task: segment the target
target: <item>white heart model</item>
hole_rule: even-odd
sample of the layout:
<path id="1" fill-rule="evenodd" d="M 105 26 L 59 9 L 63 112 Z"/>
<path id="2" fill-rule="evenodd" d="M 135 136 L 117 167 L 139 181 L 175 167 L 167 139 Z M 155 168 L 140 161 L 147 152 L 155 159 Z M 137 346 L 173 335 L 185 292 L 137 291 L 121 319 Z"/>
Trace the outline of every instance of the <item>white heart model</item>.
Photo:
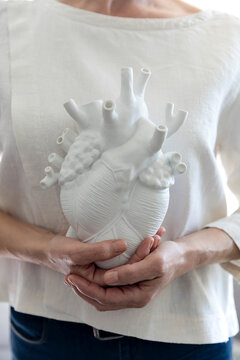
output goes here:
<path id="1" fill-rule="evenodd" d="M 121 92 L 119 98 L 115 102 L 111 100 L 96 100 L 79 107 L 72 99 L 64 104 L 66 111 L 77 122 L 78 134 L 67 127 L 56 141 L 66 154 L 65 159 L 53 152 L 48 157 L 48 161 L 59 171 L 55 172 L 50 165 L 45 168 L 45 177 L 39 183 L 44 190 L 57 182 L 60 186 L 60 200 L 64 214 L 70 225 L 66 236 L 76 238 L 88 243 L 93 243 L 109 239 L 125 239 L 127 243 L 127 250 L 120 255 L 106 261 L 96 262 L 97 266 L 107 269 L 121 265 L 127 262 L 143 239 L 156 233 L 163 221 L 167 211 L 169 202 L 169 188 L 174 182 L 174 176 L 185 172 L 186 166 L 181 160 L 181 155 L 176 152 L 163 153 L 161 148 L 165 138 L 170 136 L 178 130 L 187 117 L 188 112 L 180 110 L 174 116 L 174 104 L 166 104 L 166 125 L 156 126 L 148 117 L 148 110 L 144 98 L 145 89 L 151 73 L 148 69 L 141 69 L 135 91 L 133 89 L 133 72 L 131 67 L 121 68 Z"/>

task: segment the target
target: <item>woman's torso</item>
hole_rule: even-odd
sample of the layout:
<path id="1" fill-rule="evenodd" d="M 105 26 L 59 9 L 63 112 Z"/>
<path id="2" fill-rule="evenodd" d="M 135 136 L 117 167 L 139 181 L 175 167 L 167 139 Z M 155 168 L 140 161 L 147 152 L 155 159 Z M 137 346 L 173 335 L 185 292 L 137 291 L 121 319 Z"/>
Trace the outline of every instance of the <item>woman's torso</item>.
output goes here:
<path id="1" fill-rule="evenodd" d="M 166 102 L 173 102 L 177 109 L 187 110 L 189 114 L 187 121 L 181 129 L 164 144 L 164 151 L 179 151 L 188 167 L 187 174 L 177 178 L 170 190 L 170 205 L 163 224 L 167 230 L 164 240 L 171 240 L 200 229 L 207 223 L 226 215 L 226 204 L 222 181 L 215 158 L 215 145 L 219 116 L 231 93 L 233 84 L 239 74 L 237 37 L 239 22 L 228 15 L 207 11 L 179 19 L 134 19 L 114 18 L 69 7 L 54 0 L 9 3 L 8 17 L 10 56 L 6 61 L 5 66 L 9 63 L 9 84 L 2 88 L 4 103 L 4 114 L 0 121 L 5 133 L 1 140 L 4 145 L 0 175 L 1 207 L 21 219 L 50 229 L 56 232 L 66 230 L 68 225 L 60 207 L 58 186 L 43 191 L 38 184 L 44 175 L 48 153 L 60 152 L 55 141 L 65 127 L 74 127 L 73 121 L 64 110 L 63 103 L 72 98 L 81 105 L 96 99 L 116 99 L 120 88 L 120 69 L 124 66 L 132 66 L 135 80 L 141 67 L 148 67 L 152 73 L 145 96 L 151 118 L 155 124 L 163 123 Z M 63 276 L 49 269 L 17 261 L 3 259 L 0 264 L 3 287 L 2 300 L 7 300 L 19 311 L 68 321 L 85 322 L 99 328 L 152 340 L 189 343 L 205 343 L 226 341 L 228 337 L 237 334 L 238 327 L 233 298 L 231 277 L 217 264 L 196 269 L 176 280 L 159 294 L 152 302 L 142 309 L 127 309 L 115 312 L 100 313 L 73 293 L 63 282 Z"/>

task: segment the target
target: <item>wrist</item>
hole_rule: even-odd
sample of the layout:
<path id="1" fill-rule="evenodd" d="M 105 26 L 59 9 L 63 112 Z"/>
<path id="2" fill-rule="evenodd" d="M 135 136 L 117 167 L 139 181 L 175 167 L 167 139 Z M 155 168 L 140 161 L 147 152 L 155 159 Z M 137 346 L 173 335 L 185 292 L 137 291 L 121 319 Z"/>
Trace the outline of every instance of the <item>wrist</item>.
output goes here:
<path id="1" fill-rule="evenodd" d="M 16 237 L 14 241 L 9 242 L 6 247 L 6 257 L 36 264 L 41 265 L 45 265 L 47 258 L 47 247 L 49 242 L 55 235 L 52 231 L 30 224 L 22 223 L 19 232 L 19 238 Z"/>
<path id="2" fill-rule="evenodd" d="M 20 260 L 34 263 L 39 264 L 43 264 L 45 260 L 46 256 L 46 248 L 49 241 L 55 234 L 47 229 L 31 224 L 21 220 L 6 212 L 0 210 L 0 256 L 12 259 Z"/>
<path id="3" fill-rule="evenodd" d="M 175 268 L 176 272 L 175 277 L 177 277 L 181 276 L 195 268 L 197 266 L 195 256 L 196 258 L 196 254 L 192 248 L 189 244 L 189 241 L 186 240 L 185 237 L 181 237 L 183 238 L 178 238 L 174 241 L 173 241 L 177 251 L 177 263 L 175 264 Z"/>
<path id="4" fill-rule="evenodd" d="M 203 260 L 201 252 L 196 249 L 193 245 L 188 236 L 183 236 L 185 237 L 177 238 L 175 241 L 177 244 L 180 250 L 182 261 L 181 270 L 182 274 L 186 273 L 201 265 L 203 262 Z"/>
<path id="5" fill-rule="evenodd" d="M 181 249 L 183 253 L 185 268 L 189 271 L 200 266 L 209 265 L 209 264 L 226 262 L 233 259 L 240 258 L 240 252 L 237 248 L 235 244 L 228 234 L 224 231 L 219 228 L 205 228 L 182 237 L 175 240 Z"/>
<path id="6" fill-rule="evenodd" d="M 184 256 L 184 263 L 185 261 L 187 271 L 192 270 L 200 266 L 207 265 L 211 263 L 216 262 L 214 260 L 216 256 L 217 249 L 215 245 L 216 235 L 217 235 L 213 229 L 207 228 L 209 229 L 204 229 L 197 231 L 176 239 L 176 241 L 181 248 L 183 252 Z M 214 240 L 214 246 L 212 245 Z"/>
<path id="7" fill-rule="evenodd" d="M 23 256 L 22 260 L 35 263 L 35 264 L 47 266 L 45 265 L 48 264 L 48 246 L 51 239 L 56 235 L 54 232 L 39 228 L 40 229 L 37 229 L 35 234 L 30 240 L 28 244 L 26 242 L 25 253 L 26 254 L 22 254 Z"/>

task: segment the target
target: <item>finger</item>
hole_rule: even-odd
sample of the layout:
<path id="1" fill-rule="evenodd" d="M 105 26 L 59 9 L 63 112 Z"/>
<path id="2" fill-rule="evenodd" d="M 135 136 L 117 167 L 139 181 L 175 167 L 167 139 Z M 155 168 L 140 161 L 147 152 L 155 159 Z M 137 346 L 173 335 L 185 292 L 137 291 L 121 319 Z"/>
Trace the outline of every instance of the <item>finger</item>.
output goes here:
<path id="1" fill-rule="evenodd" d="M 154 238 L 152 237 L 147 237 L 141 242 L 136 251 L 127 263 L 127 264 L 131 264 L 139 261 L 143 259 L 149 254 L 154 243 Z"/>
<path id="2" fill-rule="evenodd" d="M 151 248 L 151 252 L 155 250 L 157 246 L 158 240 L 158 236 L 160 239 L 160 236 L 158 235 L 154 235 L 153 237 L 154 241 L 152 247 Z"/>
<path id="3" fill-rule="evenodd" d="M 152 246 L 151 248 L 151 252 L 155 250 L 159 245 L 161 241 L 161 237 L 158 235 L 154 235 L 153 237 L 154 241 Z"/>
<path id="4" fill-rule="evenodd" d="M 157 239 L 157 244 L 156 248 L 160 245 L 161 241 L 161 237 Z"/>
<path id="5" fill-rule="evenodd" d="M 105 282 L 110 285 L 126 285 L 135 284 L 142 281 L 147 280 L 151 280 L 159 276 L 157 255 L 155 257 L 153 252 L 144 259 L 136 263 L 132 264 L 128 264 L 118 267 L 113 270 L 109 270 L 105 273 L 104 278 Z"/>
<path id="6" fill-rule="evenodd" d="M 96 268 L 95 269 L 92 273 L 92 276 L 90 277 L 83 276 L 83 277 L 88 279 L 88 280 L 97 284 L 101 286 L 107 286 L 104 279 L 104 275 L 107 270 L 96 267 L 96 265 L 92 265 Z M 81 276 L 81 273 L 80 274 Z"/>
<path id="7" fill-rule="evenodd" d="M 73 286 L 71 287 L 75 294 L 77 295 L 87 302 L 92 305 L 99 311 L 106 311 L 119 310 L 125 308 L 122 306 L 115 306 L 105 305 L 101 304 L 95 300 L 87 296 L 81 292 L 80 291 L 77 287 Z"/>
<path id="8" fill-rule="evenodd" d="M 93 264 L 89 264 L 80 266 L 77 265 L 72 267 L 71 273 L 67 274 L 65 277 L 66 281 L 71 274 L 79 275 L 90 281 L 95 283 L 101 286 L 105 286 L 110 285 L 105 282 L 104 274 L 109 270 L 102 269 Z M 161 237 L 157 235 L 152 236 L 154 237 L 148 237 L 143 240 L 138 247 L 136 252 L 130 259 L 126 264 L 131 264 L 139 261 L 143 259 L 159 245 Z"/>
<path id="9" fill-rule="evenodd" d="M 136 285 L 132 286 L 116 287 L 112 287 L 104 288 L 83 278 L 77 277 L 77 279 L 74 275 L 70 275 L 72 276 L 68 279 L 71 285 L 76 286 L 80 292 L 98 302 L 102 305 L 118 306 L 131 307 L 138 307 L 142 304 L 145 297 L 146 297 L 146 293 L 144 293 L 140 287 Z"/>
<path id="10" fill-rule="evenodd" d="M 79 275 L 82 277 L 83 277 L 92 282 L 94 282 L 101 286 L 105 286 L 108 284 L 106 284 L 104 279 L 104 275 L 107 270 L 98 268 L 94 263 L 86 265 L 78 266 L 79 265 L 72 266 L 71 271 L 71 272 L 64 277 L 64 281 L 65 279 L 66 281 L 71 274 Z"/>
<path id="11" fill-rule="evenodd" d="M 156 234 L 157 235 L 161 236 L 160 237 L 164 235 L 166 231 L 165 227 L 161 226 L 158 230 Z"/>
<path id="12" fill-rule="evenodd" d="M 115 239 L 117 240 L 105 240 L 94 244 L 82 243 L 79 252 L 79 265 L 84 265 L 89 264 L 96 261 L 102 261 L 110 259 L 120 254 L 126 250 L 127 249 L 127 245 L 125 240 L 119 239 Z"/>

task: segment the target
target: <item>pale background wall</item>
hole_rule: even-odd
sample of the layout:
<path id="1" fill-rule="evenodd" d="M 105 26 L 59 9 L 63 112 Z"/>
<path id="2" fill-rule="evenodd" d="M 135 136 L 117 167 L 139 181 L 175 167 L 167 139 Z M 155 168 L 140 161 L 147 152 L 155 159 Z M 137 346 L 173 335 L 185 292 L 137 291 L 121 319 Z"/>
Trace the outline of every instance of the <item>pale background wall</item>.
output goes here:
<path id="1" fill-rule="evenodd" d="M 240 0 L 184 0 L 189 3 L 190 3 L 199 8 L 204 10 L 207 9 L 213 9 L 226 12 L 240 17 Z M 9 346 L 9 342 L 8 311 L 8 305 L 3 303 L 0 306 L 0 360 L 10 360 Z M 239 205 L 237 200 L 233 194 L 229 190 L 225 184 L 226 193 L 228 200 L 228 214 L 231 214 Z M 240 286 L 236 284 L 235 289 L 235 293 L 237 308 L 239 311 L 240 305 Z M 225 179 L 224 171 L 222 173 Z M 8 0 L 0 0 L 1 1 L 6 1 Z M 235 359 L 237 360 L 237 354 Z M 226 184 L 226 178 L 225 181 Z M 240 317 L 240 311 L 239 314 Z M 19 0 L 14 0 L 15 1 Z"/>

